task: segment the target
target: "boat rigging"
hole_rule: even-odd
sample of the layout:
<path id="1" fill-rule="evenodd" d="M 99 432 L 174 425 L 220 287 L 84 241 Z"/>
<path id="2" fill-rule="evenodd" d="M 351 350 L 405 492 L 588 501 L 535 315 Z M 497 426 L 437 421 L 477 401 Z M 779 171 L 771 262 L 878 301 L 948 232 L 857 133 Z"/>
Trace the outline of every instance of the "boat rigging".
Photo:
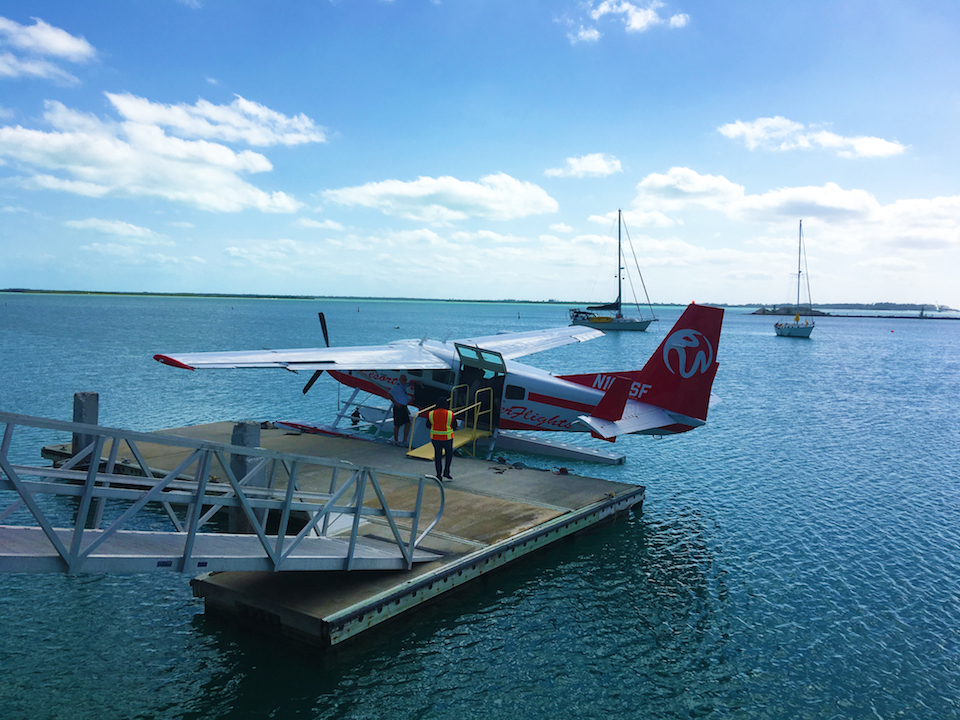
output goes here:
<path id="1" fill-rule="evenodd" d="M 618 250 L 617 254 L 618 274 L 618 292 L 616 301 L 604 305 L 589 306 L 585 309 L 575 308 L 569 311 L 571 324 L 595 328 L 605 331 L 624 331 L 628 330 L 645 331 L 652 322 L 657 322 L 639 267 L 633 247 L 628 234 L 628 239 L 647 302 L 652 317 L 644 319 L 637 304 L 637 308 L 640 318 L 625 317 L 622 312 L 622 283 L 623 273 L 625 269 L 622 247 L 622 230 L 625 225 L 622 216 L 622 210 L 618 210 Z"/>
<path id="2" fill-rule="evenodd" d="M 805 258 L 803 243 L 802 218 L 799 227 L 798 258 L 797 285 L 797 298 L 794 317 L 792 322 L 779 322 L 775 324 L 776 335 L 783 337 L 809 338 L 811 334 L 815 324 L 812 318 L 804 321 L 801 325 L 800 318 L 800 295 L 802 283 L 802 265 Z M 807 272 L 807 293 L 809 309 L 808 316 L 812 316 L 812 299 L 809 286 L 809 272 Z"/>

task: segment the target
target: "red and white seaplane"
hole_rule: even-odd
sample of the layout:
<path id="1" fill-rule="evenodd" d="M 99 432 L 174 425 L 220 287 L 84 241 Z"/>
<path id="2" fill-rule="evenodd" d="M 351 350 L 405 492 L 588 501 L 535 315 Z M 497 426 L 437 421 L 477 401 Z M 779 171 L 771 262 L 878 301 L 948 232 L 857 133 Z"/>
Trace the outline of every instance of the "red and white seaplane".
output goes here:
<path id="1" fill-rule="evenodd" d="M 602 336 L 602 331 L 574 326 L 462 339 L 457 341 L 401 340 L 380 346 L 162 354 L 154 355 L 155 361 L 185 369 L 277 368 L 314 373 L 302 391 L 306 393 L 324 370 L 341 384 L 388 399 L 392 388 L 404 376 L 415 384 L 412 405 L 422 409 L 435 403 L 439 397 L 452 397 L 454 406 L 484 406 L 493 434 L 501 430 L 580 431 L 611 442 L 623 434 L 665 435 L 689 431 L 705 423 L 714 379 L 718 368 L 717 353 L 724 310 L 691 303 L 641 370 L 563 375 L 558 376 L 516 361 L 517 357 Z M 320 315 L 326 339 L 326 323 Z"/>

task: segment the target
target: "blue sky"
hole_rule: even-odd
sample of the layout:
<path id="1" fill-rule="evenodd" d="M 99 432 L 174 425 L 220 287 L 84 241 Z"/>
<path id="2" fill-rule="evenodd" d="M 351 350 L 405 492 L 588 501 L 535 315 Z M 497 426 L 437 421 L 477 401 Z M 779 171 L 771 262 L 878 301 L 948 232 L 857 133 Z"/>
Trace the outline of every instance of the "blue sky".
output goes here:
<path id="1" fill-rule="evenodd" d="M 798 224 L 802 218 L 814 302 L 936 302 L 960 308 L 960 3 L 839 0 L 784 4 L 757 1 L 353 0 L 272 3 L 225 0 L 75 3 L 1 0 L 0 13 L 0 286 L 77 290 L 609 301 L 615 292 L 615 213 L 620 207 L 653 302 L 784 303 L 794 297 Z"/>

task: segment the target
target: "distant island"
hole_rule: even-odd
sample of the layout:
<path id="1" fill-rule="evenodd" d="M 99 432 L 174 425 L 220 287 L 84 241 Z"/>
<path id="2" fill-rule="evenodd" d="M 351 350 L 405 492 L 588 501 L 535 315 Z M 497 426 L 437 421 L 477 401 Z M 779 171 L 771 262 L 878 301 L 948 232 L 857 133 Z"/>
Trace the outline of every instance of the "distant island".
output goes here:
<path id="1" fill-rule="evenodd" d="M 794 306 L 785 305 L 781 306 L 773 306 L 770 310 L 765 307 L 761 307 L 752 313 L 756 315 L 793 316 L 799 313 L 805 316 L 829 316 L 830 313 L 818 310 L 810 307 L 797 308 Z"/>
<path id="2" fill-rule="evenodd" d="M 793 316 L 798 314 L 805 316 L 862 317 L 893 318 L 916 317 L 922 318 L 953 319 L 958 318 L 944 318 L 927 313 L 956 313 L 957 310 L 943 305 L 933 304 L 876 303 L 868 304 L 844 303 L 846 304 L 837 304 L 806 306 L 799 308 L 793 305 L 772 306 L 769 310 L 765 307 L 760 307 L 751 314 L 758 315 Z M 817 307 L 827 307 L 832 310 L 867 311 L 873 314 L 867 315 L 837 314 L 818 310 Z M 895 315 L 885 315 L 879 313 L 899 313 Z M 906 313 L 916 313 L 910 315 Z"/>
<path id="3" fill-rule="evenodd" d="M 20 288 L 2 288 L 0 293 L 125 296 L 142 297 L 227 298 L 256 299 L 333 300 L 400 301 L 433 302 L 499 303 L 582 305 L 591 302 L 553 299 L 545 300 L 525 300 L 509 298 L 495 299 L 475 299 L 400 297 L 298 295 L 278 294 L 208 293 L 173 292 L 62 290 Z M 811 307 L 803 306 L 801 315 L 830 316 L 834 314 L 817 309 L 845 310 L 878 312 L 915 312 L 923 316 L 929 312 L 960 312 L 952 308 L 936 304 L 914 304 L 880 303 L 865 304 L 851 303 L 817 304 Z M 757 308 L 752 314 L 761 315 L 792 316 L 798 312 L 794 305 L 773 305 L 769 308 L 759 303 L 737 304 L 704 302 L 699 304 L 710 305 L 726 308 Z M 686 303 L 654 303 L 659 307 L 685 307 Z"/>

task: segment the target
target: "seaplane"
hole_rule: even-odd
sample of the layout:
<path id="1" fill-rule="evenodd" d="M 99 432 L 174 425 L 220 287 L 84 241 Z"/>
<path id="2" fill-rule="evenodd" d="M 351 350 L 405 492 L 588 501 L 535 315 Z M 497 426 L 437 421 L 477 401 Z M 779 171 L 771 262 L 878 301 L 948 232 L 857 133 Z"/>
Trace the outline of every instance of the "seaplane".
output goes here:
<path id="1" fill-rule="evenodd" d="M 559 375 L 518 362 L 517 358 L 557 347 L 602 337 L 603 331 L 576 325 L 447 341 L 401 340 L 378 346 L 331 347 L 323 314 L 319 315 L 327 347 L 295 349 L 157 354 L 153 359 L 166 365 L 189 370 L 267 368 L 313 372 L 302 392 L 306 393 L 325 371 L 342 385 L 387 399 L 396 383 L 412 383 L 412 405 L 421 410 L 431 407 L 442 398 L 450 398 L 453 408 L 473 408 L 473 417 L 485 418 L 486 432 L 494 437 L 501 431 L 589 432 L 593 437 L 614 443 L 620 435 L 641 434 L 660 436 L 685 432 L 706 424 L 712 386 L 719 366 L 717 356 L 723 316 L 723 309 L 691 303 L 640 370 Z"/>

